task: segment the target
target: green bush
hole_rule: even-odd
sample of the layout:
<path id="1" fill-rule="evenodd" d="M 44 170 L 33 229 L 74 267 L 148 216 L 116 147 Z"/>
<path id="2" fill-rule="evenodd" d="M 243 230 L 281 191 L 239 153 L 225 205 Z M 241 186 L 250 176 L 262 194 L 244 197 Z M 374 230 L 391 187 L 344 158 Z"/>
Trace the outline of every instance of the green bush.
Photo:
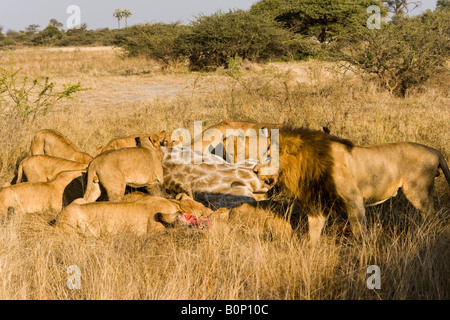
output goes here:
<path id="1" fill-rule="evenodd" d="M 450 34 L 448 11 L 438 12 L 433 13 L 429 11 L 422 15 L 412 18 L 397 19 L 395 23 L 384 23 L 380 29 L 369 30 L 365 28 L 360 28 L 359 33 L 343 36 L 339 45 L 334 48 L 334 54 L 337 59 L 346 61 L 357 67 L 365 73 L 376 75 L 382 86 L 389 90 L 391 94 L 404 97 L 409 89 L 416 87 L 424 83 L 436 73 L 447 70 L 445 64 L 449 56 L 450 48 L 449 38 Z M 357 43 L 353 39 L 358 39 Z"/>
<path id="2" fill-rule="evenodd" d="M 287 43 L 293 36 L 290 32 L 280 27 L 280 25 L 268 16 L 258 15 L 243 11 L 232 11 L 224 13 L 220 11 L 208 16 L 199 16 L 191 25 L 190 31 L 178 40 L 179 45 L 183 50 L 184 54 L 189 58 L 191 69 L 212 69 L 222 66 L 227 66 L 228 58 L 237 56 L 253 61 L 266 61 L 273 58 L 279 58 L 288 55 L 289 47 Z"/>
<path id="3" fill-rule="evenodd" d="M 45 28 L 45 29 L 41 31 L 32 38 L 32 43 L 36 45 L 53 45 L 64 37 L 64 33 L 57 28 L 57 27 L 50 25 Z"/>
<path id="4" fill-rule="evenodd" d="M 175 61 L 183 58 L 182 53 L 177 41 L 179 37 L 187 32 L 188 27 L 177 23 L 166 24 L 164 23 L 156 23 L 154 24 L 137 25 L 123 29 L 115 36 L 114 43 L 117 46 L 126 50 L 129 56 L 135 56 L 142 55 L 159 61 L 166 65 L 173 61 Z"/>
<path id="5" fill-rule="evenodd" d="M 56 90 L 56 84 L 50 81 L 48 77 L 42 82 L 37 79 L 30 79 L 26 76 L 20 75 L 21 69 L 15 69 L 12 57 L 9 68 L 0 67 L 0 119 L 6 118 L 12 121 L 16 121 L 22 124 L 31 124 L 38 118 L 46 115 L 49 109 L 59 102 L 65 99 L 72 99 L 73 94 L 83 90 L 80 83 L 74 84 L 69 83 L 62 85 L 62 89 Z"/>
<path id="6" fill-rule="evenodd" d="M 120 30 L 110 30 L 107 28 L 103 29 L 94 30 L 78 29 L 71 29 L 66 32 L 64 38 L 54 43 L 57 46 L 98 46 L 96 45 L 110 46 L 114 44 L 115 36 Z"/>

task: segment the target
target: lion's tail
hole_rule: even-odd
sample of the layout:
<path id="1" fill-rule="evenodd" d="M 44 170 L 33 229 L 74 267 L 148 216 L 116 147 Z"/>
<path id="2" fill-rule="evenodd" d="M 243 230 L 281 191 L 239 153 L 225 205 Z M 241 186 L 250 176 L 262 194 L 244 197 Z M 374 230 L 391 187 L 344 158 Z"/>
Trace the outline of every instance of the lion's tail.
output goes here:
<path id="1" fill-rule="evenodd" d="M 95 170 L 94 166 L 90 165 L 88 169 L 86 191 L 83 198 L 86 202 L 92 202 L 96 201 L 98 197 L 96 192 L 95 191 L 100 188 L 99 185 L 99 180 Z"/>
<path id="2" fill-rule="evenodd" d="M 450 170 L 442 154 L 439 151 L 439 166 L 443 172 L 446 179 L 449 185 L 450 185 Z"/>

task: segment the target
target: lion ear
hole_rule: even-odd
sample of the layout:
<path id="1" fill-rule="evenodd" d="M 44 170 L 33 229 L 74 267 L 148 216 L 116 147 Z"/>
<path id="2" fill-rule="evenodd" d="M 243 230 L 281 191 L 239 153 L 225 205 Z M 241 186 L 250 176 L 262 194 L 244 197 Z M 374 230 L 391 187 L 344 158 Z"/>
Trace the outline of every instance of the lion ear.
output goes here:
<path id="1" fill-rule="evenodd" d="M 230 125 L 231 124 L 231 120 L 228 118 L 222 121 L 223 126 L 224 125 Z"/>
<path id="2" fill-rule="evenodd" d="M 152 134 L 149 138 L 149 139 L 154 146 L 158 146 L 159 144 L 159 139 L 158 135 L 154 134 Z"/>
<path id="3" fill-rule="evenodd" d="M 164 131 L 161 131 L 158 133 L 158 137 L 160 141 L 163 141 L 165 138 L 167 133 L 165 132 L 167 131 L 162 130 Z"/>

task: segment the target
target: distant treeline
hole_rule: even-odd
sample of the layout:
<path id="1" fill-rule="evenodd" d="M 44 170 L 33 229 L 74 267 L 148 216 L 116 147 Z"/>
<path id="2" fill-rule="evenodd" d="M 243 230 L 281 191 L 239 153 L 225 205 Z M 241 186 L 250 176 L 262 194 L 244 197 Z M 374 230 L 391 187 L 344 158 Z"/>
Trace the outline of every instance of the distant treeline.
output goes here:
<path id="1" fill-rule="evenodd" d="M 379 78 L 381 84 L 394 94 L 404 95 L 408 88 L 423 83 L 431 75 L 443 69 L 449 53 L 449 42 L 450 0 L 438 0 L 436 9 L 409 18 L 408 13 L 416 8 L 416 1 L 400 0 L 393 1 L 383 0 L 262 0 L 257 2 L 247 11 L 240 10 L 220 11 L 210 15 L 200 15 L 188 25 L 177 23 L 162 23 L 142 24 L 120 29 L 111 30 L 107 29 L 87 30 L 86 25 L 79 29 L 63 31 L 53 18 L 44 30 L 38 32 L 32 24 L 27 30 L 18 32 L 10 30 L 0 36 L 0 46 L 13 46 L 18 44 L 32 46 L 71 46 L 114 45 L 122 48 L 131 56 L 143 56 L 160 61 L 164 65 L 182 61 L 188 63 L 191 70 L 213 70 L 219 67 L 228 67 L 230 63 L 236 63 L 236 59 L 263 62 L 271 60 L 298 60 L 312 57 L 322 59 L 335 59 L 346 61 Z M 373 28 L 368 29 L 368 19 Z M 378 10 L 367 10 L 371 6 Z"/>
<path id="2" fill-rule="evenodd" d="M 116 34 L 125 30 L 108 29 L 108 28 L 93 30 L 87 30 L 86 25 L 82 25 L 80 29 L 70 29 L 65 31 L 55 25 L 49 24 L 47 27 L 40 31 L 38 30 L 39 26 L 35 25 L 28 26 L 25 31 L 8 30 L 0 34 L 0 48 L 13 48 L 17 46 L 91 46 L 95 45 L 102 46 L 109 46 L 114 44 Z"/>

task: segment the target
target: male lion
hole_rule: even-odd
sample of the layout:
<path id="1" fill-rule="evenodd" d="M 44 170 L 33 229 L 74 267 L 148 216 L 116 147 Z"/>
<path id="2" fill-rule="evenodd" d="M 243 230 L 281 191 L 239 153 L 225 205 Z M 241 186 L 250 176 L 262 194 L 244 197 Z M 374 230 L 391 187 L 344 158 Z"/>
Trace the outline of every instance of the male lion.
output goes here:
<path id="1" fill-rule="evenodd" d="M 345 207 L 352 230 L 355 235 L 364 235 L 366 229 L 365 206 L 374 205 L 381 203 L 396 195 L 400 187 L 406 197 L 425 217 L 434 212 L 432 197 L 432 190 L 434 179 L 438 174 L 438 168 L 441 168 L 450 186 L 450 172 L 444 158 L 440 152 L 432 148 L 412 142 L 393 143 L 363 146 L 355 146 L 349 141 L 318 131 L 300 128 L 301 129 L 282 129 L 279 133 L 279 168 L 277 173 L 262 173 L 263 169 L 268 170 L 269 163 L 259 162 L 254 169 L 260 178 L 273 185 L 278 184 L 283 191 L 295 198 L 296 203 L 308 210 L 308 219 L 310 240 L 314 242 L 319 238 L 325 219 L 321 214 L 315 212 L 318 202 L 326 208 L 332 204 L 341 202 Z"/>
<path id="2" fill-rule="evenodd" d="M 92 160 L 92 156 L 86 153 L 81 151 L 74 143 L 70 141 L 66 138 L 59 132 L 55 130 L 47 129 L 40 130 L 33 138 L 30 149 L 30 155 L 45 155 L 57 157 L 81 163 L 88 163 Z"/>
<path id="3" fill-rule="evenodd" d="M 87 169 L 88 164 L 84 163 L 80 163 L 64 159 L 51 156 L 41 155 L 30 156 L 23 159 L 19 165 L 18 170 L 17 183 L 21 183 L 24 173 L 28 182 L 46 182 L 51 180 L 59 173 L 63 171 L 78 170 Z"/>
<path id="4" fill-rule="evenodd" d="M 136 138 L 137 147 L 131 148 L 123 148 L 107 151 L 99 155 L 89 164 L 88 171 L 87 186 L 84 198 L 87 202 L 94 202 L 100 197 L 101 193 L 100 184 L 103 186 L 110 201 L 120 201 L 125 193 L 126 185 L 137 188 L 142 187 L 148 187 L 153 184 L 163 184 L 163 171 L 161 163 L 161 156 L 162 154 L 157 135 L 153 135 L 149 138 Z"/>
<path id="5" fill-rule="evenodd" d="M 249 159 L 259 160 L 270 144 L 269 130 L 274 129 L 278 129 L 283 125 L 245 122 L 227 122 L 223 121 L 235 127 L 235 130 L 228 131 L 226 137 L 225 135 L 223 140 L 224 152 L 224 158 L 229 162 L 235 163 Z M 322 127 L 322 129 L 325 133 L 330 134 L 330 129 L 327 127 Z"/>
<path id="6" fill-rule="evenodd" d="M 44 182 L 32 183 L 28 182 L 10 186 L 0 189 L 0 214 L 5 214 L 8 210 L 9 207 L 13 207 L 15 212 L 28 213 L 40 212 L 44 210 L 48 210 L 61 211 L 63 204 L 63 194 L 67 186 L 74 180 L 81 176 L 86 170 L 75 170 L 73 171 L 65 171 L 58 174 L 54 179 L 49 182 Z"/>

